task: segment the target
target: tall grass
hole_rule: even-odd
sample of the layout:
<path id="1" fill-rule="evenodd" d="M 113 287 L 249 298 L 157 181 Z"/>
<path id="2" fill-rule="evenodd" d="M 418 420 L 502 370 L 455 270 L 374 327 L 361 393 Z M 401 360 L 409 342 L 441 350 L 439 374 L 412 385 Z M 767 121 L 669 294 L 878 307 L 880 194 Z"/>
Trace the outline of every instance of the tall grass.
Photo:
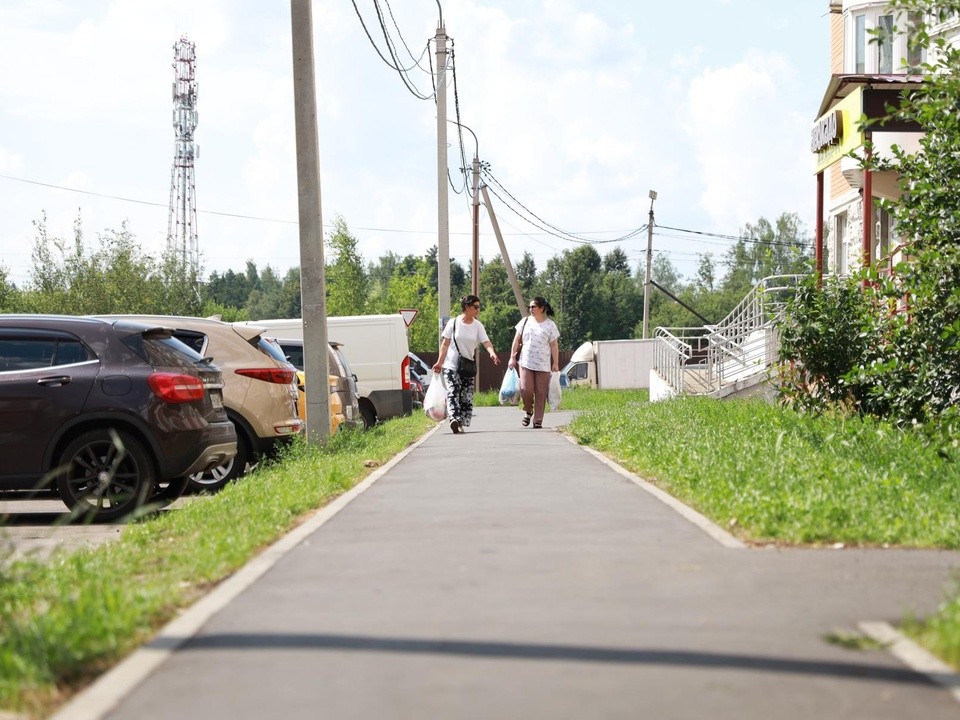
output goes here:
<path id="1" fill-rule="evenodd" d="M 150 638 L 161 625 L 294 526 L 307 513 L 345 491 L 370 472 L 370 467 L 386 462 L 433 425 L 422 413 L 389 422 L 367 431 L 337 434 L 325 449 L 294 445 L 281 462 L 262 467 L 215 496 L 199 498 L 180 507 L 152 516 L 126 528 L 119 540 L 99 547 L 56 556 L 48 563 L 22 561 L 0 567 L 0 707 L 41 717 L 76 690 Z"/>

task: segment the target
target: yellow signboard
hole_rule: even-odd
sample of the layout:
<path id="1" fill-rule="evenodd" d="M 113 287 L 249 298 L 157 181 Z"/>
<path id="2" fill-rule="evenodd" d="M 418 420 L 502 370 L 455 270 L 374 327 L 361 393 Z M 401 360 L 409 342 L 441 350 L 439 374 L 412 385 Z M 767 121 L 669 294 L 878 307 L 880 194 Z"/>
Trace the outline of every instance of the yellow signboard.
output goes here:
<path id="1" fill-rule="evenodd" d="M 863 90 L 859 86 L 845 98 L 840 101 L 826 114 L 817 120 L 811 131 L 811 150 L 816 154 L 816 174 L 824 170 L 842 157 L 864 144 L 864 134 L 862 129 L 863 107 Z"/>

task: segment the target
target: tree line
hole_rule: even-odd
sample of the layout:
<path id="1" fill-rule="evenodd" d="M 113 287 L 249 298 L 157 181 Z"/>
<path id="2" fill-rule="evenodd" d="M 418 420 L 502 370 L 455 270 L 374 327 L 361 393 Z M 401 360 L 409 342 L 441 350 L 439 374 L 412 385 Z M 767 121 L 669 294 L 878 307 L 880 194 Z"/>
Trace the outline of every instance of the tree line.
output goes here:
<path id="1" fill-rule="evenodd" d="M 145 254 L 126 225 L 101 233 L 91 248 L 78 218 L 70 241 L 49 236 L 45 218 L 37 221 L 30 279 L 21 289 L 9 281 L 9 272 L 0 266 L 0 311 L 82 314 L 107 313 L 142 313 L 202 316 L 219 315 L 226 321 L 301 317 L 300 267 L 292 267 L 281 276 L 269 264 L 262 268 L 249 259 L 243 271 L 212 272 L 203 282 L 185 261 L 169 249 L 158 258 Z M 584 244 L 550 258 L 540 270 L 530 253 L 524 253 L 514 268 L 524 298 L 542 295 L 554 306 L 563 349 L 574 349 L 584 341 L 641 337 L 643 320 L 644 266 L 631 267 L 627 253 L 618 246 L 602 255 L 593 245 Z M 419 315 L 408 331 L 411 350 L 425 352 L 437 349 L 438 319 L 437 247 L 420 256 L 389 252 L 375 260 L 366 260 L 361 253 L 361 242 L 339 216 L 325 239 L 327 315 L 390 314 L 404 308 L 417 308 Z M 772 223 L 763 218 L 743 228 L 741 235 L 718 262 L 708 253 L 701 254 L 695 277 L 685 281 L 665 253 L 657 253 L 652 269 L 653 280 L 712 322 L 720 321 L 759 280 L 770 275 L 810 272 L 812 243 L 796 214 L 784 214 Z M 521 316 L 501 256 L 479 263 L 478 284 L 483 306 L 481 317 L 496 349 L 507 350 Z M 703 321 L 663 292 L 650 291 L 651 326 L 699 326 Z M 451 313 L 459 310 L 458 299 L 471 291 L 473 269 L 452 261 L 451 266 Z"/>

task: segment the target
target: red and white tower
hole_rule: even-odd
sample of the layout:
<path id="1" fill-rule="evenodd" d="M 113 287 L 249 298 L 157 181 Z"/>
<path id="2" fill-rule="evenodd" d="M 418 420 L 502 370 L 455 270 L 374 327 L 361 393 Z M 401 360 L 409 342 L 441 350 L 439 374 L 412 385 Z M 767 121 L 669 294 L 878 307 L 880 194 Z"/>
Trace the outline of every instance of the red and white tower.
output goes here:
<path id="1" fill-rule="evenodd" d="M 196 208 L 195 161 L 199 154 L 198 146 L 194 141 L 194 135 L 198 121 L 197 104 L 196 59 L 195 45 L 184 36 L 174 44 L 173 121 L 175 132 L 175 149 L 172 167 L 167 243 L 168 247 L 179 252 L 182 260 L 197 273 L 199 272 L 199 253 Z"/>

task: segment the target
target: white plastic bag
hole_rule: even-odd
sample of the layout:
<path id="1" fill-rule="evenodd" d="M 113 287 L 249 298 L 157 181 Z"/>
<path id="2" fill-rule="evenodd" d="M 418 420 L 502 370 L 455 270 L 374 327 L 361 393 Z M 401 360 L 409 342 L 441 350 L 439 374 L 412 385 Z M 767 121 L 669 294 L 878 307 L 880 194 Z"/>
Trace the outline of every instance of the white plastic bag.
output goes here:
<path id="1" fill-rule="evenodd" d="M 434 372 L 423 401 L 423 405 L 425 413 L 428 417 L 438 422 L 443 420 L 446 416 L 447 412 L 446 405 L 446 391 L 439 373 Z"/>
<path id="2" fill-rule="evenodd" d="M 560 408 L 561 398 L 560 372 L 552 372 L 549 385 L 548 394 L 548 403 L 551 411 L 555 411 Z"/>
<path id="3" fill-rule="evenodd" d="M 499 393 L 499 403 L 502 405 L 515 405 L 519 402 L 520 396 L 520 385 L 519 376 L 515 368 L 509 368 L 506 372 L 503 379 Z"/>

